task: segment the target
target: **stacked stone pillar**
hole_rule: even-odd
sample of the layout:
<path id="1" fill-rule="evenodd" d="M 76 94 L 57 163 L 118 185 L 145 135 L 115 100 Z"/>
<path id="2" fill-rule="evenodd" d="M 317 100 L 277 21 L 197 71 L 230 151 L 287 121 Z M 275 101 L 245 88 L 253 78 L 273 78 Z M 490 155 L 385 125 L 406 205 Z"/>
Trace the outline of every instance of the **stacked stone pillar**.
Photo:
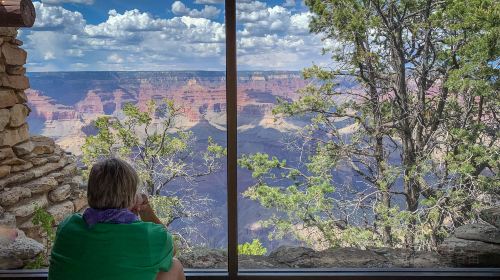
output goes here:
<path id="1" fill-rule="evenodd" d="M 42 230 L 39 226 L 33 224 L 32 218 L 36 208 L 43 208 L 55 218 L 54 227 L 70 214 L 80 210 L 86 206 L 86 194 L 83 188 L 82 179 L 78 174 L 77 165 L 73 156 L 67 154 L 49 138 L 41 136 L 30 136 L 27 122 L 27 118 L 30 112 L 24 90 L 29 88 L 29 82 L 24 65 L 28 54 L 21 48 L 22 42 L 16 39 L 17 28 L 0 27 L 0 229 L 10 228 L 17 230 L 18 236 L 15 240 L 0 239 L 0 269 L 21 268 L 43 251 L 46 239 Z"/>

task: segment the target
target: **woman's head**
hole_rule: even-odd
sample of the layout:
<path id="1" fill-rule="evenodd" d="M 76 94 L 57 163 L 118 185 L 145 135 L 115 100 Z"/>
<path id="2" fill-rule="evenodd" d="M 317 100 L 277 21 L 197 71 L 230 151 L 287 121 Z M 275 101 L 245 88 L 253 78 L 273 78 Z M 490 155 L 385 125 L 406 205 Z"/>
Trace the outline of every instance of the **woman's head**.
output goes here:
<path id="1" fill-rule="evenodd" d="M 110 158 L 96 163 L 91 169 L 88 182 L 88 190 L 87 194 L 89 206 L 96 209 L 125 208 L 131 207 L 134 203 L 134 199 L 137 191 L 137 187 L 139 180 L 137 173 L 129 164 L 122 160 L 114 158 Z"/>

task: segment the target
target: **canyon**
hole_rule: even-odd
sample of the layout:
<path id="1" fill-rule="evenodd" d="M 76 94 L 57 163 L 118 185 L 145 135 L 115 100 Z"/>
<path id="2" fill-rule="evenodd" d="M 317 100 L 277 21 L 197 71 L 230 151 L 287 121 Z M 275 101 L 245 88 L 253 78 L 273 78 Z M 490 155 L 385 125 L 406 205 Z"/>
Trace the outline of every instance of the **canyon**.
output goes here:
<path id="1" fill-rule="evenodd" d="M 132 103 L 145 110 L 149 101 L 167 98 L 173 101 L 176 106 L 182 107 L 182 117 L 177 120 L 176 126 L 193 132 L 198 143 L 194 146 L 204 149 L 210 136 L 219 144 L 226 146 L 226 109 L 225 72 L 189 71 L 180 72 L 64 72 L 28 73 L 31 86 L 26 92 L 29 106 L 32 111 L 28 118 L 30 131 L 52 138 L 59 146 L 77 157 L 81 155 L 81 147 L 85 141 L 85 137 L 96 132 L 92 124 L 99 116 L 107 115 L 119 118 L 123 117 L 121 109 L 126 103 Z M 238 150 L 240 154 L 246 153 L 263 152 L 278 156 L 292 161 L 298 157 L 286 151 L 283 142 L 283 136 L 294 131 L 304 124 L 297 120 L 291 121 L 276 121 L 271 111 L 278 99 L 291 100 L 298 98 L 298 91 L 308 85 L 299 72 L 240 72 L 238 79 Z M 198 227 L 200 240 L 194 238 L 191 242 L 217 248 L 226 246 L 226 205 L 226 168 L 224 163 L 222 170 L 206 176 L 197 184 L 196 189 L 199 193 L 206 195 L 214 201 L 211 211 L 221 222 L 219 227 L 196 226 L 199 221 L 180 221 L 171 226 L 180 230 L 184 227 L 193 226 Z M 240 217 L 240 234 L 243 243 L 256 237 L 262 239 L 270 248 L 291 242 L 267 242 L 267 230 L 258 227 L 258 221 L 269 215 L 269 210 L 261 208 L 256 202 L 241 198 L 240 207 L 250 211 L 242 211 Z M 243 191 L 254 182 L 248 171 L 240 170 L 238 175 L 239 189 Z M 170 189 L 182 189 L 183 181 L 169 185 Z"/>
<path id="2" fill-rule="evenodd" d="M 29 119 L 31 129 L 38 133 L 54 138 L 57 144 L 76 155 L 80 153 L 80 148 L 87 134 L 86 130 L 97 117 L 102 115 L 119 116 L 122 106 L 127 103 L 137 104 L 138 108 L 145 109 L 149 101 L 167 98 L 174 101 L 175 105 L 182 107 L 183 113 L 178 125 L 184 129 L 190 129 L 199 124 L 205 122 L 219 131 L 225 131 L 225 113 L 226 107 L 225 72 L 78 72 L 28 73 L 32 87 L 26 92 L 32 112 Z M 276 123 L 271 113 L 272 107 L 278 98 L 289 100 L 297 97 L 297 91 L 305 86 L 306 82 L 298 72 L 240 72 L 238 80 L 238 104 L 239 130 L 244 131 L 254 127 L 271 128 L 280 131 L 285 131 L 296 128 L 292 123 Z"/>

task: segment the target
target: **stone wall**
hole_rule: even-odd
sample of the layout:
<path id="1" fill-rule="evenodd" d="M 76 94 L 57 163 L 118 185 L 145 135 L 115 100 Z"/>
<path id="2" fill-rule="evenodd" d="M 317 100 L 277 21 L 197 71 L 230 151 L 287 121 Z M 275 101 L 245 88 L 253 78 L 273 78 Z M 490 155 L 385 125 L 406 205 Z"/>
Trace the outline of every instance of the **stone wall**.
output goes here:
<path id="1" fill-rule="evenodd" d="M 17 29 L 0 27 L 0 229 L 13 228 L 18 232 L 15 240 L 0 239 L 0 269 L 22 267 L 44 249 L 43 245 L 45 240 L 42 230 L 31 221 L 36 208 L 40 206 L 55 217 L 55 226 L 71 213 L 81 210 L 86 204 L 86 195 L 82 182 L 82 177 L 78 175 L 77 167 L 74 157 L 68 154 L 55 144 L 53 140 L 47 137 L 30 135 L 28 125 L 26 120 L 30 112 L 24 90 L 29 88 L 29 81 L 25 74 L 26 70 L 24 66 L 28 54 L 21 48 L 22 42 L 16 39 Z"/>

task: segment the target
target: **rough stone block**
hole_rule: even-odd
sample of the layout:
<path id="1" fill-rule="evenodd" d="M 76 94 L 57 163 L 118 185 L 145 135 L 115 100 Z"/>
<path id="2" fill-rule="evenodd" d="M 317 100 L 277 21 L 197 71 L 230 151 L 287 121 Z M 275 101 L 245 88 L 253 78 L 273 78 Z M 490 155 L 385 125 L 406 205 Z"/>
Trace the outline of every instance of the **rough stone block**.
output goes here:
<path id="1" fill-rule="evenodd" d="M 11 166 L 5 165 L 1 166 L 0 167 L 0 178 L 3 178 L 9 175 L 10 175 L 11 171 Z"/>
<path id="2" fill-rule="evenodd" d="M 16 93 L 18 99 L 18 103 L 28 103 L 28 99 L 26 93 L 25 94 L 24 90 L 17 90 Z"/>
<path id="3" fill-rule="evenodd" d="M 0 225 L 2 226 L 11 227 L 15 227 L 16 225 L 16 219 L 14 215 L 8 212 L 5 212 L 2 218 L 0 218 Z"/>
<path id="4" fill-rule="evenodd" d="M 17 35 L 17 28 L 13 27 L 0 27 L 0 36 L 12 37 L 16 37 Z"/>
<path id="5" fill-rule="evenodd" d="M 74 176 L 70 178 L 67 182 L 72 188 L 82 188 L 85 184 L 82 176 L 78 175 L 79 176 Z"/>
<path id="6" fill-rule="evenodd" d="M 20 48 L 14 44 L 6 43 L 2 45 L 2 52 L 5 58 L 5 61 L 7 65 L 14 65 L 21 66 L 25 64 L 26 63 L 27 53 L 26 51 Z"/>
<path id="7" fill-rule="evenodd" d="M 55 223 L 56 225 L 63 221 L 67 216 L 71 215 L 74 211 L 74 206 L 72 202 L 70 201 L 65 201 L 65 202 L 51 206 L 46 210 L 54 217 Z"/>
<path id="8" fill-rule="evenodd" d="M 70 185 L 69 185 L 65 184 L 67 185 L 63 185 L 53 190 L 49 193 L 49 200 L 53 202 L 60 202 L 67 199 L 69 197 L 71 189 Z"/>
<path id="9" fill-rule="evenodd" d="M 34 157 L 36 158 L 31 158 L 30 160 L 34 166 L 39 166 L 47 163 L 49 161 L 45 158 L 38 158 Z"/>
<path id="10" fill-rule="evenodd" d="M 37 207 L 45 208 L 48 204 L 47 195 L 43 194 L 36 197 L 32 197 L 31 199 L 25 201 L 21 204 L 15 206 L 15 207 L 8 209 L 9 213 L 10 212 L 17 217 L 28 217 L 32 215 L 35 211 Z"/>
<path id="11" fill-rule="evenodd" d="M 0 88 L 0 108 L 7 108 L 12 106 L 18 103 L 18 98 L 14 90 L 8 89 L 4 89 Z"/>
<path id="12" fill-rule="evenodd" d="M 19 236 L 12 242 L 8 244 L 2 248 L 1 257 L 12 260 L 21 260 L 21 267 L 25 260 L 26 261 L 34 258 L 44 250 L 44 246 L 40 243 L 33 239 L 27 237 L 23 235 L 24 236 Z M 6 267 L 9 269 L 21 268 L 19 267 Z"/>
<path id="13" fill-rule="evenodd" d="M 4 131 L 0 132 L 0 146 L 13 146 L 21 142 L 23 142 L 29 139 L 29 135 L 28 126 L 27 124 L 23 124 L 23 125 L 16 129 L 5 129 Z"/>
<path id="14" fill-rule="evenodd" d="M 77 171 L 77 165 L 76 163 L 72 163 L 67 165 L 60 171 L 65 177 L 76 175 Z"/>
<path id="15" fill-rule="evenodd" d="M 12 40 L 11 38 L 11 43 L 12 43 L 18 46 L 22 46 L 23 44 L 23 42 L 22 41 L 15 38 L 13 38 Z"/>
<path id="16" fill-rule="evenodd" d="M 3 191 L 0 195 L 0 205 L 5 206 L 5 207 L 13 205 L 19 201 L 21 199 L 31 197 L 31 192 L 29 189 L 21 187 L 14 187 L 14 188 L 7 190 Z"/>
<path id="17" fill-rule="evenodd" d="M 12 166 L 11 172 L 13 173 L 27 170 L 32 168 L 33 166 L 34 165 L 30 162 L 26 162 L 25 164 L 20 165 L 16 165 Z"/>
<path id="18" fill-rule="evenodd" d="M 5 148 L 0 148 L 0 160 L 2 160 L 15 157 L 15 155 L 12 149 L 13 148 L 7 147 L 3 147 Z"/>
<path id="19" fill-rule="evenodd" d="M 33 171 L 36 178 L 38 178 L 46 175 L 52 172 L 60 169 L 66 165 L 66 162 L 64 158 L 62 158 L 59 162 L 53 163 L 48 163 L 44 165 L 31 169 L 31 171 Z"/>
<path id="20" fill-rule="evenodd" d="M 453 266 L 464 267 L 496 267 L 500 266 L 500 245 L 473 240 L 466 240 L 453 237 L 444 240 L 444 242 L 438 246 L 438 252 L 449 260 Z"/>
<path id="21" fill-rule="evenodd" d="M 15 104 L 10 110 L 10 127 L 18 127 L 22 125 L 26 122 L 26 119 L 30 112 L 29 108 L 26 105 L 22 104 Z"/>
<path id="22" fill-rule="evenodd" d="M 34 145 L 33 153 L 39 155 L 46 154 L 50 154 L 54 153 L 55 147 L 55 141 L 48 137 L 35 135 L 30 138 Z"/>
<path id="23" fill-rule="evenodd" d="M 49 191 L 52 190 L 57 187 L 58 183 L 53 177 L 42 177 L 30 182 L 23 185 L 23 187 L 30 189 L 33 194 L 44 193 Z"/>
<path id="24" fill-rule="evenodd" d="M 22 66 L 17 66 L 7 65 L 5 71 L 6 72 L 10 75 L 25 75 L 26 73 L 26 68 Z"/>
<path id="25" fill-rule="evenodd" d="M 0 131 L 3 131 L 9 123 L 10 121 L 10 110 L 6 109 L 0 109 Z"/>
<path id="26" fill-rule="evenodd" d="M 46 157 L 46 159 L 49 161 L 47 162 L 55 163 L 60 161 L 62 157 L 57 155 L 54 155 L 50 156 Z"/>
<path id="27" fill-rule="evenodd" d="M 11 165 L 9 166 L 18 165 L 23 165 L 27 163 L 28 162 L 20 158 L 15 157 L 4 160 L 0 164 L 3 165 Z"/>
<path id="28" fill-rule="evenodd" d="M 2 75 L 0 72 L 0 86 L 9 87 L 7 88 L 22 90 L 28 89 L 30 86 L 28 78 L 24 76 L 19 76 L 15 75 L 11 76 L 4 74 Z"/>
<path id="29" fill-rule="evenodd" d="M 21 173 L 12 174 L 2 179 L 0 179 L 0 190 L 1 190 L 5 187 L 7 187 L 14 184 L 18 184 L 27 182 L 32 179 L 35 178 L 35 173 L 31 170 L 27 170 L 29 171 L 19 172 Z"/>
<path id="30" fill-rule="evenodd" d="M 33 143 L 31 141 L 27 141 L 16 145 L 13 147 L 12 148 L 16 155 L 20 157 L 31 153 L 33 151 L 34 147 Z"/>
<path id="31" fill-rule="evenodd" d="M 485 209 L 480 212 L 480 215 L 481 219 L 482 219 L 488 223 L 498 228 L 500 228 L 500 207 L 495 207 L 491 208 Z"/>
<path id="32" fill-rule="evenodd" d="M 481 241 L 489 243 L 493 243 L 500 244 L 500 231 L 495 227 L 491 225 L 483 224 L 467 224 L 462 226 L 461 226 L 456 229 L 454 235 L 457 238 L 469 240 L 474 240 Z"/>

